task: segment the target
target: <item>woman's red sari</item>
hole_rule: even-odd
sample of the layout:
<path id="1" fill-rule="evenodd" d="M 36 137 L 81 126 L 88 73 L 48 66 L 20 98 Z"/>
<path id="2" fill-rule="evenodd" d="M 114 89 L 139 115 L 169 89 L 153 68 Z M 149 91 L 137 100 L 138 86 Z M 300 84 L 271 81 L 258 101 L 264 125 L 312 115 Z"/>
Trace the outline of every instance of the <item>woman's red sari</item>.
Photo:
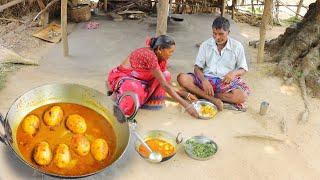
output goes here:
<path id="1" fill-rule="evenodd" d="M 161 108 L 164 102 L 165 94 L 164 90 L 159 83 L 152 74 L 152 70 L 157 69 L 161 70 L 165 78 L 169 82 L 171 78 L 170 74 L 167 70 L 167 60 L 159 60 L 152 49 L 148 48 L 139 48 L 131 53 L 128 58 L 130 63 L 131 67 L 126 67 L 121 65 L 113 69 L 109 72 L 108 79 L 109 90 L 115 93 L 117 99 L 124 93 L 128 91 L 133 92 L 138 95 L 140 107 L 148 109 L 157 109 Z M 133 101 L 131 97 L 125 97 L 120 104 L 121 110 L 127 115 L 133 113 Z"/>

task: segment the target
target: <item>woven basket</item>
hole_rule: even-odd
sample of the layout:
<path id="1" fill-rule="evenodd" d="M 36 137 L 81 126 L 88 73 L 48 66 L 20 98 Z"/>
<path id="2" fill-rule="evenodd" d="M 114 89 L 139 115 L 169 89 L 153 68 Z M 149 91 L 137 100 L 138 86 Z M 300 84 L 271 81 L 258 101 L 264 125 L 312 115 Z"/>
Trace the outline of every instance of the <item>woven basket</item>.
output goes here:
<path id="1" fill-rule="evenodd" d="M 76 22 L 80 22 L 89 21 L 91 18 L 91 7 L 90 9 L 89 5 L 81 5 L 79 6 L 78 6 L 71 8 L 70 12 L 71 18 L 72 20 Z"/>

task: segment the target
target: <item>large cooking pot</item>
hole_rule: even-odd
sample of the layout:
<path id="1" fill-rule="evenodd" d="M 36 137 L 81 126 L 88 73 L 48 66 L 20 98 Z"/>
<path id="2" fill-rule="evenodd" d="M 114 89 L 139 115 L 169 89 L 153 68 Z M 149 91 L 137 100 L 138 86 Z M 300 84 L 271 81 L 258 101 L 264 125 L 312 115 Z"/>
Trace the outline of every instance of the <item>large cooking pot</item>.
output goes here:
<path id="1" fill-rule="evenodd" d="M 129 125 L 125 122 L 133 120 L 133 119 L 136 114 L 138 105 L 136 105 L 134 113 L 129 117 L 124 116 L 118 106 L 118 104 L 113 105 L 112 101 L 108 100 L 108 97 L 102 93 L 88 87 L 82 85 L 72 84 L 49 84 L 30 90 L 17 99 L 14 102 L 7 113 L 5 119 L 0 113 L 0 120 L 5 132 L 0 134 L 0 141 L 7 145 L 16 155 L 21 161 L 30 167 L 42 173 L 52 176 L 67 178 L 75 178 L 89 176 L 95 174 L 104 170 L 117 162 L 126 151 L 130 137 Z M 16 139 L 16 134 L 19 124 L 28 113 L 35 109 L 48 104 L 52 104 L 53 103 L 72 103 L 82 105 L 92 109 L 106 118 L 113 127 L 116 137 L 116 148 L 110 165 L 100 170 L 87 174 L 73 176 L 69 176 L 51 173 L 38 168 L 26 160 L 19 151 Z M 132 96 L 136 103 L 137 97 L 133 94 L 127 93 L 122 96 Z M 113 106 L 115 117 L 107 108 L 112 108 L 112 104 Z"/>

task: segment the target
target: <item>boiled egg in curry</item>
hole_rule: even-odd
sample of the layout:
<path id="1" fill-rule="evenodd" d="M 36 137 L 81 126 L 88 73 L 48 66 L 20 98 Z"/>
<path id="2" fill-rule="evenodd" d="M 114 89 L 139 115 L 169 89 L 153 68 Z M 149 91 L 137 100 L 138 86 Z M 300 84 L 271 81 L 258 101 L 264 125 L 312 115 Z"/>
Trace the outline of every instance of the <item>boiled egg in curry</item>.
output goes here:
<path id="1" fill-rule="evenodd" d="M 72 132 L 77 134 L 81 134 L 85 132 L 86 132 L 87 128 L 86 122 L 84 118 L 81 116 L 77 114 L 73 114 L 69 116 L 68 117 L 66 123 L 67 128 L 72 131 Z"/>
<path id="2" fill-rule="evenodd" d="M 38 165 L 47 165 L 51 162 L 52 158 L 52 153 L 50 147 L 48 143 L 44 141 L 42 141 L 36 145 L 34 150 L 33 153 L 33 158 Z"/>
<path id="3" fill-rule="evenodd" d="M 36 133 L 39 128 L 40 124 L 40 119 L 35 115 L 27 115 L 29 116 L 25 117 L 22 123 L 22 127 L 23 131 L 30 135 L 32 135 Z"/>
<path id="4" fill-rule="evenodd" d="M 108 155 L 109 149 L 107 142 L 103 139 L 99 139 L 101 138 L 97 139 L 91 144 L 91 153 L 93 156 L 97 161 L 101 161 L 105 159 L 106 159 L 107 155 Z"/>
<path id="5" fill-rule="evenodd" d="M 56 166 L 60 168 L 64 168 L 68 166 L 71 160 L 71 156 L 69 148 L 66 144 L 59 144 L 55 151 L 55 155 L 54 156 L 53 161 Z"/>
<path id="6" fill-rule="evenodd" d="M 44 121 L 46 125 L 51 126 L 55 126 L 57 125 L 62 121 L 63 117 L 63 111 L 61 107 L 59 106 L 53 106 L 53 107 L 49 109 L 49 110 L 45 112 L 44 117 Z"/>
<path id="7" fill-rule="evenodd" d="M 71 142 L 73 150 L 74 150 L 78 155 L 83 156 L 87 155 L 90 151 L 90 143 L 88 139 L 83 135 L 79 134 L 73 136 Z"/>

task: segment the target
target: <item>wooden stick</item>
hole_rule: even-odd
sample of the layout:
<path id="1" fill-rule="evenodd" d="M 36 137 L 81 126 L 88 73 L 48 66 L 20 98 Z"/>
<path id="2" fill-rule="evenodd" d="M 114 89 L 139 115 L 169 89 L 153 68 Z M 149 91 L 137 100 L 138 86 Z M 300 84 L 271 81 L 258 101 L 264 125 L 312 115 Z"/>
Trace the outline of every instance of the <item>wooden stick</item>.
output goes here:
<path id="1" fill-rule="evenodd" d="M 47 4 L 47 6 L 38 13 L 33 19 L 34 22 L 42 13 L 43 13 L 48 10 L 48 8 L 54 4 L 55 3 L 61 0 L 54 0 L 52 1 L 51 2 Z"/>
<path id="2" fill-rule="evenodd" d="M 0 6 L 0 12 L 4 12 L 2 11 L 10 7 L 25 1 L 26 0 L 13 0 L 15 1 L 11 1 L 8 3 Z"/>
<path id="3" fill-rule="evenodd" d="M 67 34 L 67 4 L 68 0 L 61 0 L 61 20 L 62 36 L 63 50 L 63 54 L 65 57 L 69 55 L 68 41 Z"/>
<path id="4" fill-rule="evenodd" d="M 281 1 L 279 0 L 279 4 L 280 3 L 292 12 L 301 17 L 304 17 L 302 15 L 298 14 L 294 11 L 291 9 L 285 4 Z"/>
<path id="5" fill-rule="evenodd" d="M 19 20 L 15 19 L 1 18 L 0 19 L 1 20 L 9 21 L 16 22 L 17 22 L 25 24 L 26 22 Z"/>
<path id="6" fill-rule="evenodd" d="M 49 21 L 49 14 L 46 10 L 46 13 L 41 15 L 41 24 L 43 27 L 47 26 L 47 25 Z M 42 0 L 37 0 L 37 2 L 41 10 L 45 9 L 46 7 Z"/>
<path id="7" fill-rule="evenodd" d="M 290 6 L 294 7 L 297 7 L 297 5 L 279 5 L 279 7 L 281 6 L 285 6 L 292 7 Z M 237 6 L 241 6 L 239 7 L 246 6 L 252 6 L 252 4 L 246 4 L 244 5 L 235 5 Z M 265 4 L 253 4 L 255 6 L 262 6 Z M 308 7 L 306 6 L 300 6 L 306 9 L 308 9 Z"/>
<path id="8" fill-rule="evenodd" d="M 236 135 L 233 137 L 238 138 L 256 138 L 268 140 L 277 141 L 283 142 L 287 140 L 286 139 L 284 136 L 269 134 L 265 134 L 251 133 L 246 133 L 240 134 L 240 133 Z"/>

